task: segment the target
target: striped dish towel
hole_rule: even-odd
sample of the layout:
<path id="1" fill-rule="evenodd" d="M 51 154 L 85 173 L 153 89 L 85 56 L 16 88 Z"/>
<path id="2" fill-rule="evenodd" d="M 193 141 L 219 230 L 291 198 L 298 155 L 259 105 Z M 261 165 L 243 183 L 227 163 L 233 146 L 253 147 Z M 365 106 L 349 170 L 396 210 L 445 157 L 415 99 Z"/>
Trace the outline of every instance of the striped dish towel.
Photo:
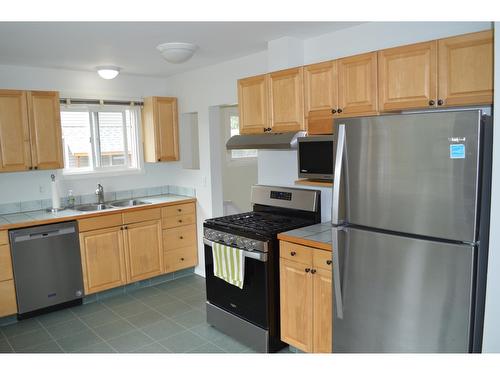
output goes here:
<path id="1" fill-rule="evenodd" d="M 244 276 L 244 270 L 245 258 L 242 250 L 233 247 L 227 246 L 217 243 L 213 243 L 212 251 L 214 263 L 214 275 L 235 286 L 243 290 Z"/>

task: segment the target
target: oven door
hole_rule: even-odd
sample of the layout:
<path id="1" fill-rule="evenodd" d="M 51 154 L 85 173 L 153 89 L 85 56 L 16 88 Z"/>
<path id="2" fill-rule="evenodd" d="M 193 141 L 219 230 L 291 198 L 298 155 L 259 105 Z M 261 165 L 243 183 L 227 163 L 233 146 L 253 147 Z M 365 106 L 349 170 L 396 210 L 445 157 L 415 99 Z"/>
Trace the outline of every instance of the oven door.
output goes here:
<path id="1" fill-rule="evenodd" d="M 266 253 L 245 251 L 245 271 L 243 288 L 241 289 L 228 283 L 214 275 L 213 266 L 212 242 L 204 238 L 206 285 L 206 290 L 208 302 L 256 325 L 265 329 L 269 329 L 268 310 L 268 290 L 269 284 L 268 271 L 268 258 Z"/>

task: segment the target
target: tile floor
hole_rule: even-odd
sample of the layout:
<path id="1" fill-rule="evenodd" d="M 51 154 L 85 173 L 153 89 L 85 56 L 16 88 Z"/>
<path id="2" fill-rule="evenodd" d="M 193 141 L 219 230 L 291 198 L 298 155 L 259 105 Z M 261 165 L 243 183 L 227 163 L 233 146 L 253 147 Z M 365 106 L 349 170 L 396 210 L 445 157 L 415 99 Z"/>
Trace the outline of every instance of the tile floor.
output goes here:
<path id="1" fill-rule="evenodd" d="M 207 324 L 205 316 L 205 286 L 204 279 L 194 274 L 171 281 L 134 291 L 127 294 L 88 304 L 43 315 L 0 328 L 0 353 L 127 353 L 131 352 L 150 353 L 235 353 L 254 352 L 251 348 L 245 346 Z M 282 352 L 289 352 L 288 347 Z"/>

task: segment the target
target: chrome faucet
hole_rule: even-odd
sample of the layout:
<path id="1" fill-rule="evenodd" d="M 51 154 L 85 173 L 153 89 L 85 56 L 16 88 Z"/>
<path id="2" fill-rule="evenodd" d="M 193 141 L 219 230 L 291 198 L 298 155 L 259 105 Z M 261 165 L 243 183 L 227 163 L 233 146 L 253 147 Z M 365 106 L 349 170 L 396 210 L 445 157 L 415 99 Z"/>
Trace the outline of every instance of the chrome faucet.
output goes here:
<path id="1" fill-rule="evenodd" d="M 98 184 L 95 193 L 97 196 L 97 204 L 102 205 L 100 204 L 104 204 L 104 190 L 102 185 L 100 184 Z"/>

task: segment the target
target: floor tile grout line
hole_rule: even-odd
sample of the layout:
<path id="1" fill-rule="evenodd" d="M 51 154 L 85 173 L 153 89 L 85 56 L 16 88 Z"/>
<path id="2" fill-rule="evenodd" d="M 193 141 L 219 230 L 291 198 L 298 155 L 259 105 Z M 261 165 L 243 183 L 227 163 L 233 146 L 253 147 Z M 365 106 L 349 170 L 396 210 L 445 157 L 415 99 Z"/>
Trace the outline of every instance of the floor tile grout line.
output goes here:
<path id="1" fill-rule="evenodd" d="M 5 339 L 5 340 L 9 346 L 11 348 L 13 353 L 16 353 L 13 347 L 8 338 L 5 334 L 1 328 L 0 331 L 0 332 Z"/>
<path id="2" fill-rule="evenodd" d="M 196 336 L 197 336 L 206 341 L 207 342 L 196 347 L 192 349 L 195 349 L 204 345 L 207 343 L 211 343 L 224 352 L 227 353 L 227 351 L 220 347 L 214 342 L 200 335 L 191 329 L 202 325 L 203 323 L 194 326 L 190 328 L 185 326 L 180 323 L 176 322 L 175 320 L 168 316 L 167 316 L 153 306 L 148 305 L 152 310 L 158 313 L 167 319 L 174 323 L 179 325 L 184 328 L 188 331 Z M 169 295 L 170 296 L 177 299 L 179 301 L 185 303 L 181 300 L 175 296 Z M 171 337 L 177 335 L 175 334 L 165 337 L 166 338 Z M 132 297 L 139 300 L 137 297 L 133 296 Z M 195 309 L 199 311 L 202 311 L 200 310 L 193 307 Z M 179 316 L 185 315 L 183 314 L 179 314 Z M 186 304 L 192 307 L 192 306 L 186 303 Z M 159 344 L 163 346 L 160 342 Z"/>
<path id="3" fill-rule="evenodd" d="M 55 338 L 41 322 L 37 319 L 38 323 L 42 326 L 42 328 L 56 344 L 62 351 L 63 353 L 65 352 L 63 348 L 60 345 Z M 38 345 L 35 345 L 31 347 L 34 347 Z M 28 348 L 25 349 L 29 349 L 29 346 Z"/>
<path id="4" fill-rule="evenodd" d="M 117 352 L 112 346 L 108 344 L 105 339 L 101 336 L 89 325 L 79 316 L 72 311 L 72 312 L 77 318 L 79 320 L 93 333 L 105 343 L 107 343 L 114 352 L 116 353 Z M 81 348 L 78 350 L 84 349 L 93 345 L 96 345 L 94 344 L 90 344 L 92 345 L 88 345 Z M 77 353 L 80 351 L 76 350 L 78 351 L 74 351 L 71 353 Z M 88 314 L 91 315 L 93 314 Z"/>

